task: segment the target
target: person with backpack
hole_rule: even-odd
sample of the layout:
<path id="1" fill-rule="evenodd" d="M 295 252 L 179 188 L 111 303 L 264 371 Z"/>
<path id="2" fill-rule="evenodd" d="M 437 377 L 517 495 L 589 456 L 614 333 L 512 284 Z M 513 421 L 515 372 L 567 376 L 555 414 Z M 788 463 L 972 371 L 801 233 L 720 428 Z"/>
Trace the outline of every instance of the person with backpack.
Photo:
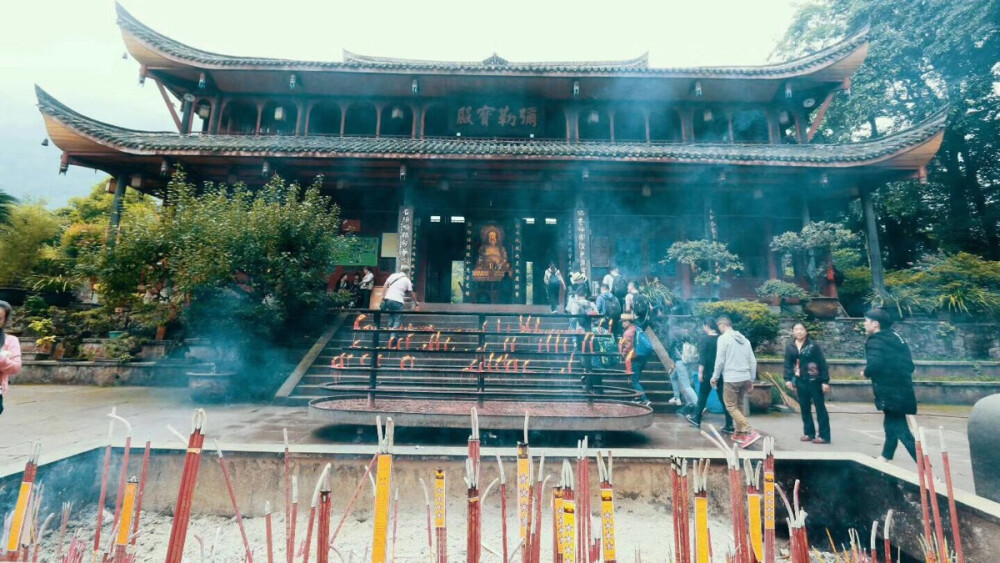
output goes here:
<path id="1" fill-rule="evenodd" d="M 641 374 L 653 353 L 651 341 L 644 331 L 635 324 L 633 314 L 621 314 L 621 321 L 624 326 L 623 335 L 619 344 L 619 350 L 622 357 L 627 362 L 631 356 L 631 372 L 628 376 L 630 385 L 639 394 L 637 401 L 642 405 L 647 407 L 651 404 L 641 383 Z"/>
<path id="2" fill-rule="evenodd" d="M 720 333 L 715 318 L 705 317 L 702 324 L 703 335 L 700 341 L 698 350 L 699 364 L 697 369 L 699 382 L 698 393 L 698 402 L 693 413 L 686 416 L 687 421 L 695 428 L 700 428 L 703 414 L 708 404 L 709 396 L 713 388 L 710 379 L 711 374 L 714 369 L 717 351 L 717 342 Z M 725 422 L 721 432 L 725 434 L 731 434 L 734 430 L 732 418 L 726 410 L 720 406 L 724 404 L 722 388 L 724 380 L 720 378 L 720 384 L 715 389 L 718 402 L 725 417 Z"/>
<path id="3" fill-rule="evenodd" d="M 554 261 L 550 261 L 549 267 L 545 271 L 543 279 L 550 308 L 550 313 L 557 313 L 559 306 L 561 292 L 567 287 L 561 273 L 558 269 Z"/>
<path id="4" fill-rule="evenodd" d="M 598 313 L 608 321 L 608 325 L 612 332 L 617 338 L 621 335 L 623 330 L 620 324 L 620 320 L 622 313 L 621 302 L 612 293 L 609 286 L 601 284 L 601 293 L 596 300 L 596 305 Z"/>
<path id="5" fill-rule="evenodd" d="M 619 272 L 619 268 L 613 267 L 610 274 L 612 279 L 609 287 L 613 295 L 621 301 L 623 302 L 628 292 L 628 285 L 624 277 Z"/>
<path id="6" fill-rule="evenodd" d="M 693 413 L 698 402 L 698 398 L 691 384 L 690 372 L 698 364 L 698 352 L 694 344 L 684 341 L 682 337 L 675 340 L 670 349 L 670 354 L 674 362 L 674 369 L 670 374 L 670 380 L 674 396 L 668 401 L 671 405 L 684 406 L 676 412 L 680 416 L 685 416 Z"/>
<path id="7" fill-rule="evenodd" d="M 588 281 L 587 276 L 578 262 L 574 261 L 570 268 L 569 279 L 570 288 L 569 295 L 567 302 L 575 298 L 577 292 L 581 289 L 585 291 L 584 295 L 586 296 Z"/>

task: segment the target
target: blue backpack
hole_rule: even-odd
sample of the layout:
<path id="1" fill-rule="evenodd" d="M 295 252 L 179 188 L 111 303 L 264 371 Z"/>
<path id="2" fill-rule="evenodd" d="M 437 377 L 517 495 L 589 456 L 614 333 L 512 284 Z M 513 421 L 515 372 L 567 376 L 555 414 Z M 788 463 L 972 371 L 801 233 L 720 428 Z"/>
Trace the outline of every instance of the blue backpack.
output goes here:
<path id="1" fill-rule="evenodd" d="M 652 343 L 645 331 L 637 327 L 635 334 L 635 339 L 634 348 L 636 356 L 642 357 L 646 357 L 653 354 L 653 348 Z"/>

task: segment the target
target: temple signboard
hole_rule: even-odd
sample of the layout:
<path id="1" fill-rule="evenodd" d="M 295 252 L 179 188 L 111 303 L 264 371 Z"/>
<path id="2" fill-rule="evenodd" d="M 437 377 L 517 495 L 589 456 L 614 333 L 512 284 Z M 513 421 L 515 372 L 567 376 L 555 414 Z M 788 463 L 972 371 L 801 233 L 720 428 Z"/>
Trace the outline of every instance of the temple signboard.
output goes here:
<path id="1" fill-rule="evenodd" d="M 530 100 L 504 100 L 476 99 L 474 100 L 463 100 L 449 107 L 451 131 L 456 134 L 479 137 L 528 137 L 541 134 L 544 130 L 544 107 L 541 102 Z"/>

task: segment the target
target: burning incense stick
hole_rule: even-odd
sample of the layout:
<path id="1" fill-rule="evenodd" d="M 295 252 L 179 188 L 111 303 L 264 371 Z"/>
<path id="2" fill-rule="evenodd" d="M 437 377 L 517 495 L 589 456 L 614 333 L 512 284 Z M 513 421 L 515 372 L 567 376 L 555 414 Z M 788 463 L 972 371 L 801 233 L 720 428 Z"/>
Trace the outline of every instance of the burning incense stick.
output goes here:
<path id="1" fill-rule="evenodd" d="M 285 537 L 286 563 L 292 563 L 294 555 L 294 545 L 292 542 L 292 536 L 290 532 L 291 518 L 292 492 L 291 491 L 292 485 L 290 451 L 290 447 L 287 428 L 283 428 L 284 453 L 283 457 L 285 505 L 284 523 L 285 527 Z"/>
<path id="2" fill-rule="evenodd" d="M 267 559 L 268 563 L 273 563 L 274 559 L 273 552 L 272 512 L 270 501 L 265 501 L 264 509 L 265 523 L 266 549 Z"/>
<path id="3" fill-rule="evenodd" d="M 125 563 L 126 559 L 126 547 L 128 543 L 133 517 L 135 513 L 135 504 L 138 487 L 138 479 L 133 476 L 127 482 L 121 509 L 121 518 L 119 522 L 116 537 L 114 551 L 114 559 L 115 563 Z"/>
<path id="4" fill-rule="evenodd" d="M 958 515 L 952 481 L 950 462 L 944 437 L 944 430 L 942 426 L 938 426 L 941 446 L 942 466 L 945 475 L 947 496 L 949 504 L 949 509 L 950 521 L 957 562 L 958 563 L 965 563 L 964 553 L 962 545 L 961 537 L 958 519 Z"/>
<path id="5" fill-rule="evenodd" d="M 331 509 L 331 488 L 329 482 L 329 468 L 329 463 L 321 475 L 319 482 L 319 502 L 317 536 L 317 563 L 328 563 L 329 559 L 329 553 L 331 549 L 329 540 Z"/>
<path id="6" fill-rule="evenodd" d="M 501 522 L 502 544 L 502 560 L 505 562 L 509 561 L 508 546 L 507 517 L 507 501 L 506 476 L 500 456 L 496 455 L 498 467 L 500 484 L 500 488 L 499 492 L 501 500 Z"/>
<path id="7" fill-rule="evenodd" d="M 241 512 L 239 508 L 229 469 L 225 462 L 222 450 L 217 441 L 216 446 L 219 463 L 234 511 L 243 542 L 247 561 L 252 563 L 253 559 Z M 293 508 L 294 506 L 294 496 L 297 488 L 295 476 L 292 477 L 293 490 Z M 294 520 L 291 526 L 294 531 Z"/>
<path id="8" fill-rule="evenodd" d="M 40 452 L 40 443 L 35 443 L 30 454 L 23 473 L 22 481 L 11 521 L 6 549 L 7 559 L 16 558 L 25 543 L 20 540 L 24 534 L 25 522 L 28 517 L 29 502 L 32 496 L 37 470 L 38 457 Z M 109 452 L 110 450 L 110 431 L 109 433 Z M 99 549 L 95 548 L 95 557 Z"/>
<path id="9" fill-rule="evenodd" d="M 171 535 L 166 558 L 167 563 L 180 563 L 182 556 L 190 514 L 192 498 L 196 483 L 204 437 L 203 430 L 207 418 L 204 409 L 196 409 L 193 414 L 192 423 L 193 429 L 189 439 L 177 502 L 175 506 Z"/>
<path id="10" fill-rule="evenodd" d="M 377 422 L 379 437 L 379 451 L 376 466 L 376 477 L 374 519 L 374 528 L 372 550 L 372 563 L 382 563 L 386 562 L 387 535 L 392 466 L 392 449 L 394 438 L 394 424 L 391 417 L 387 418 L 386 426 L 383 433 L 381 422 L 381 417 L 377 417 Z"/>
<path id="11" fill-rule="evenodd" d="M 467 561 L 474 562 L 480 561 L 481 551 L 481 505 L 478 486 L 479 479 L 478 464 L 473 462 L 471 455 L 466 461 L 466 468 L 464 480 L 466 485 L 468 498 L 467 503 Z"/>
<path id="12" fill-rule="evenodd" d="M 307 525 L 307 531 L 304 544 L 304 555 L 303 562 L 308 563 L 309 559 L 314 521 L 316 517 L 322 487 L 326 477 L 333 465 L 328 462 L 324 467 L 317 481 L 311 498 L 309 519 Z M 323 551 L 325 544 L 325 538 L 317 540 L 317 552 Z"/>
<path id="13" fill-rule="evenodd" d="M 447 563 L 447 532 L 446 509 L 446 482 L 445 471 L 442 467 L 435 470 L 434 493 L 434 524 L 436 545 L 435 548 L 438 563 Z"/>

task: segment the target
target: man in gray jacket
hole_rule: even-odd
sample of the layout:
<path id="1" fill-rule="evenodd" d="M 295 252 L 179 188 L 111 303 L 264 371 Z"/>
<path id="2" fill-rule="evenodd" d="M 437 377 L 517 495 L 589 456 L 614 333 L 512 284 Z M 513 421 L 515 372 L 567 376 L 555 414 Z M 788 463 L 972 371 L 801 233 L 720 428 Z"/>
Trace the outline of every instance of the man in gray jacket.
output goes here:
<path id="1" fill-rule="evenodd" d="M 761 438 L 760 434 L 752 429 L 743 405 L 756 377 L 756 359 L 751 346 L 746 337 L 732 328 L 732 322 L 726 315 L 716 319 L 721 335 L 718 339 L 716 359 L 711 382 L 712 388 L 716 387 L 720 377 L 724 379 L 723 396 L 725 407 L 735 422 L 735 430 L 732 439 L 744 448 L 749 446 Z"/>

